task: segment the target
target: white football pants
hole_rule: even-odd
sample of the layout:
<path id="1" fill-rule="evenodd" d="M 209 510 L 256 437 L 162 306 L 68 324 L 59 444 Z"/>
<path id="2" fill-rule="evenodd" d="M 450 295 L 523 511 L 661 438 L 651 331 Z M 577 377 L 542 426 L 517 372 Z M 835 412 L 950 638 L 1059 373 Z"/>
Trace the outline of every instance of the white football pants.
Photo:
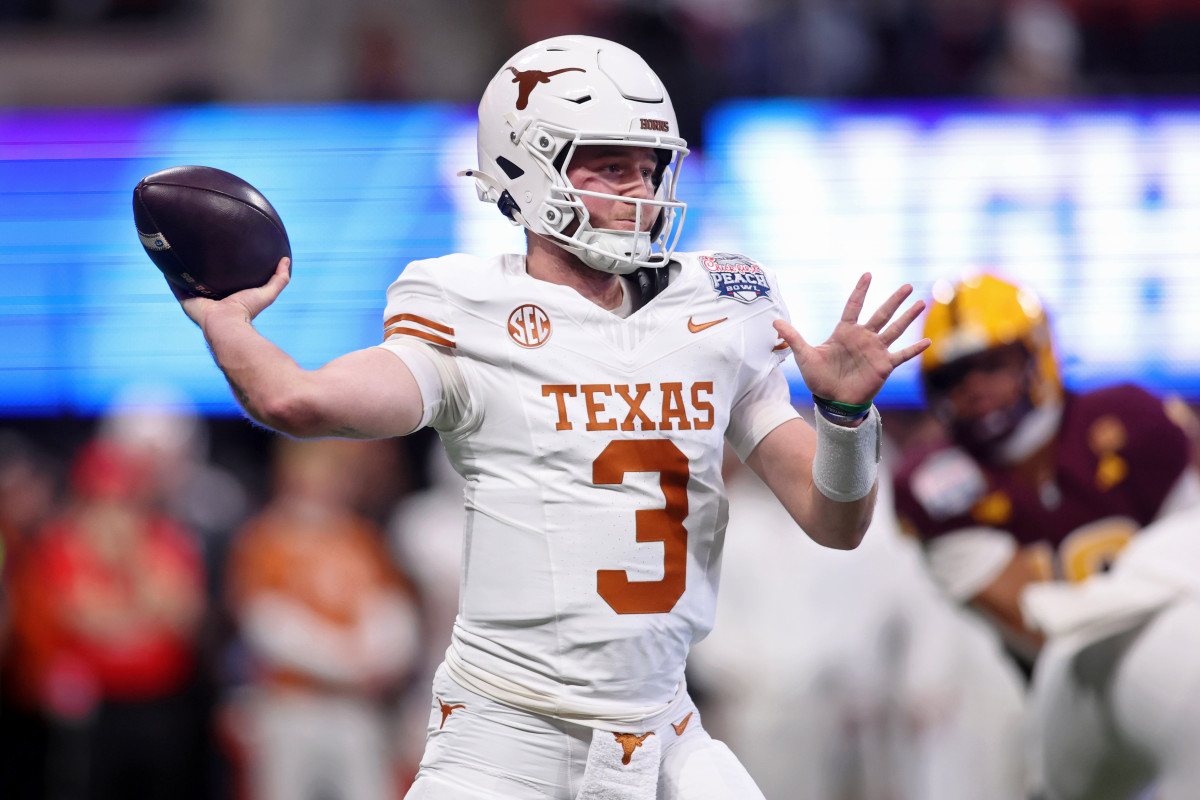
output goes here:
<path id="1" fill-rule="evenodd" d="M 1187 597 L 1172 604 L 1136 628 L 1095 640 L 1068 637 L 1048 644 L 1040 656 L 1035 673 L 1031 709 L 1036 732 L 1035 745 L 1049 796 L 1055 800 L 1131 800 L 1142 796 L 1153 785 L 1155 800 L 1193 800 L 1200 795 L 1200 602 Z"/>
<path id="2" fill-rule="evenodd" d="M 405 800 L 574 800 L 579 790 L 593 733 L 591 728 L 522 711 L 477 695 L 451 680 L 442 667 L 434 678 L 428 740 L 417 777 Z M 764 800 L 762 794 L 729 748 L 710 737 L 703 728 L 692 700 L 685 695 L 670 715 L 673 719 L 654 728 L 662 747 L 657 792 L 657 800 Z M 674 727 L 686 718 L 686 726 Z"/>

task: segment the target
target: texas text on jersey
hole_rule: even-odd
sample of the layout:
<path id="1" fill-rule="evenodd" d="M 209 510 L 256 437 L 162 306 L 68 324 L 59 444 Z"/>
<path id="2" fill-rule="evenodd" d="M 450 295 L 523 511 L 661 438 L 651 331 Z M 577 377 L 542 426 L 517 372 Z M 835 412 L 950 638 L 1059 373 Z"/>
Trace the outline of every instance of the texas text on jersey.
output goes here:
<path id="1" fill-rule="evenodd" d="M 767 433 L 795 414 L 778 364 L 789 351 L 771 323 L 788 315 L 770 273 L 748 258 L 727 253 L 676 254 L 667 289 L 626 319 L 605 310 L 569 288 L 530 278 L 518 254 L 485 259 L 459 255 L 410 264 L 388 292 L 384 347 L 398 354 L 418 375 L 432 359 L 439 388 L 426 393 L 426 423 L 439 430 L 456 469 L 466 478 L 467 524 L 459 614 L 445 666 L 458 681 L 482 694 L 536 711 L 613 726 L 660 711 L 681 691 L 686 653 L 711 627 L 726 511 L 721 472 L 724 439 L 744 458 Z"/>

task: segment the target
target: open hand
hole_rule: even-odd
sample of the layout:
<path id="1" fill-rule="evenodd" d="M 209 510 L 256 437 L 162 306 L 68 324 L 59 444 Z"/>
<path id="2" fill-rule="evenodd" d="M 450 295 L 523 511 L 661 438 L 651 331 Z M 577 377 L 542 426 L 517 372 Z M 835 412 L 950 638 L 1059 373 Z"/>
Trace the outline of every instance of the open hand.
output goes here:
<path id="1" fill-rule="evenodd" d="M 872 276 L 868 273 L 862 276 L 849 297 L 839 321 L 830 337 L 818 347 L 811 347 L 793 326 L 781 319 L 774 323 L 776 329 L 791 348 L 804 381 L 812 394 L 838 402 L 857 405 L 872 402 L 894 369 L 924 351 L 931 343 L 928 337 L 893 353 L 889 349 L 926 307 L 924 301 L 916 301 L 892 322 L 901 304 L 912 292 L 912 285 L 905 284 L 894 292 L 863 325 L 858 322 Z"/>
<path id="2" fill-rule="evenodd" d="M 205 329 L 205 318 L 211 313 L 236 313 L 244 316 L 249 322 L 275 301 L 290 280 L 291 264 L 290 258 L 284 256 L 279 262 L 273 275 L 263 286 L 242 290 L 219 300 L 187 295 L 171 285 L 173 292 L 187 316 L 203 330 Z"/>

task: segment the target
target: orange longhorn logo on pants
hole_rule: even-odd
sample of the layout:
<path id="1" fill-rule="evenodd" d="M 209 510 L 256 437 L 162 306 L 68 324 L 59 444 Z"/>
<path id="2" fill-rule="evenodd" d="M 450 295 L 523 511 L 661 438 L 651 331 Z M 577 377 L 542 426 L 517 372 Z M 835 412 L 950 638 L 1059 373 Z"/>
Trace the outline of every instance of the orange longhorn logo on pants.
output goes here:
<path id="1" fill-rule="evenodd" d="M 440 697 L 436 697 L 437 701 L 439 704 L 442 716 L 441 724 L 438 729 L 443 728 L 446 720 L 455 709 L 465 708 L 465 704 L 460 704 L 450 705 L 442 701 Z"/>
<path id="2" fill-rule="evenodd" d="M 614 733 L 615 740 L 622 746 L 623 750 L 622 764 L 626 765 L 630 764 L 634 749 L 641 746 L 646 738 L 655 734 L 651 731 L 640 736 L 629 733 Z"/>

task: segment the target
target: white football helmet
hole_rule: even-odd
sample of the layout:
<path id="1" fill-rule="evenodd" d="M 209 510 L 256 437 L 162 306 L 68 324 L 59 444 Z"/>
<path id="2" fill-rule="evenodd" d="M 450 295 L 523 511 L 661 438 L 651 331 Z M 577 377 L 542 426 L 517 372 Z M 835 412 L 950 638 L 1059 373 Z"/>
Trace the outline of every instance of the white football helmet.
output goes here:
<path id="1" fill-rule="evenodd" d="M 679 164 L 688 151 L 685 139 L 680 137 L 673 107 L 663 84 L 640 56 L 624 46 L 599 38 L 572 35 L 552 38 L 530 45 L 512 57 L 488 84 L 479 106 L 478 153 L 480 168 L 459 173 L 475 178 L 479 199 L 496 205 L 513 223 L 551 239 L 597 270 L 624 275 L 642 267 L 659 268 L 671 261 L 687 205 L 674 199 Z M 566 177 L 567 167 L 577 146 L 606 144 L 654 148 L 659 165 L 655 177 L 656 195 L 651 199 L 636 199 L 575 189 Z M 595 229 L 590 225 L 582 194 L 636 205 L 636 230 Z M 649 214 L 657 217 L 650 231 L 641 230 Z"/>

